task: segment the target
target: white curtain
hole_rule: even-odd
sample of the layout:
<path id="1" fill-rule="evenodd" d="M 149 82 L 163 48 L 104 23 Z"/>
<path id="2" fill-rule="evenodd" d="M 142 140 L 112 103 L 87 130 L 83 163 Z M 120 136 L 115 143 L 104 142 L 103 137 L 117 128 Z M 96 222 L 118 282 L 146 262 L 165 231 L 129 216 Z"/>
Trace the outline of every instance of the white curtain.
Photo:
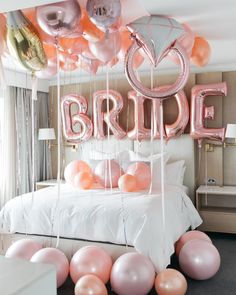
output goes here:
<path id="1" fill-rule="evenodd" d="M 1 207 L 9 200 L 16 195 L 16 165 L 17 167 L 16 158 L 16 140 L 15 117 L 15 103 L 13 99 L 10 99 L 9 90 L 11 89 L 7 88 L 2 91 L 1 102 L 1 153 L 0 158 L 1 156 L 0 179 L 0 201 Z"/>
<path id="2" fill-rule="evenodd" d="M 1 154 L 2 158 L 2 164 L 1 171 L 5 172 L 0 178 L 1 185 L 0 192 L 1 207 L 7 201 L 17 195 L 26 193 L 32 190 L 32 123 L 31 119 L 32 99 L 32 91 L 22 88 L 8 87 L 3 99 L 2 118 L 2 150 Z M 51 178 L 51 158 L 50 151 L 45 142 L 39 141 L 37 140 L 38 130 L 40 128 L 49 128 L 49 101 L 48 94 L 44 93 L 38 92 L 38 100 L 34 102 L 35 104 L 35 111 L 34 115 L 35 121 L 34 135 L 35 137 L 35 181 L 44 180 Z"/>

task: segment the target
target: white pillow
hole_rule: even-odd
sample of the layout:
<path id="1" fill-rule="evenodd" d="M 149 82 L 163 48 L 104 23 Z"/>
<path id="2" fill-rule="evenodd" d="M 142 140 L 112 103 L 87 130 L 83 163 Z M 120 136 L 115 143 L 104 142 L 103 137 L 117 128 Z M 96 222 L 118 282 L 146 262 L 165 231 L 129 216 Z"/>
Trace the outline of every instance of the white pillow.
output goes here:
<path id="1" fill-rule="evenodd" d="M 166 184 L 182 186 L 183 184 L 185 171 L 186 169 L 185 162 L 184 160 L 181 160 L 170 163 L 169 162 L 166 166 L 165 177 L 165 182 Z"/>
<path id="2" fill-rule="evenodd" d="M 160 153 L 151 155 L 150 154 L 148 155 L 147 156 L 137 152 L 131 151 L 129 151 L 129 158 L 130 162 L 147 162 L 151 163 L 151 160 L 155 161 L 154 162 L 161 159 L 161 155 Z M 169 155 L 166 151 L 164 154 L 164 160 L 165 162 L 169 159 Z"/>

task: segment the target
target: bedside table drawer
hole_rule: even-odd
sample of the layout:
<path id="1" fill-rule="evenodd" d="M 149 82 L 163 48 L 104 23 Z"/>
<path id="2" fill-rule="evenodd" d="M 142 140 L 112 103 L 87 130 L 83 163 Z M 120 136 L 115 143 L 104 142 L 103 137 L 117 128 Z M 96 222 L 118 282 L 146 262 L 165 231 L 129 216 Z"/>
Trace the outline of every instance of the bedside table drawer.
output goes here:
<path id="1" fill-rule="evenodd" d="M 203 224 L 198 228 L 201 230 L 214 232 L 231 233 L 236 233 L 236 213 L 235 209 L 228 209 L 228 211 L 223 211 L 225 212 L 214 210 L 214 212 L 211 208 L 211 210 L 205 210 L 199 211 L 199 213 L 203 220 Z"/>

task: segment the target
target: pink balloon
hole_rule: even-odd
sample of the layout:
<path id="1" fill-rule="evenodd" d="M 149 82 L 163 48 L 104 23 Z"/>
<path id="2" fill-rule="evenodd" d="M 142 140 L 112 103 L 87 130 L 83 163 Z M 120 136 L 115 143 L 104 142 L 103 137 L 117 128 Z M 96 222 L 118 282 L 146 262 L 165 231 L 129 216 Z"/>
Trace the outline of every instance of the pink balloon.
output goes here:
<path id="1" fill-rule="evenodd" d="M 67 37 L 72 36 L 70 37 L 80 36 L 82 32 L 80 30 L 78 26 L 79 22 L 81 18 L 81 10 L 79 5 L 76 0 L 69 0 L 61 2 L 46 5 L 38 6 L 36 9 L 36 14 L 37 22 L 44 32 L 52 36 L 57 37 Z"/>
<path id="2" fill-rule="evenodd" d="M 99 27 L 100 26 L 105 28 L 109 28 L 110 27 L 117 22 L 121 14 L 121 1 L 119 0 L 88 0 L 87 2 L 86 9 L 89 16 L 92 22 Z"/>
<path id="3" fill-rule="evenodd" d="M 92 188 L 94 179 L 92 174 L 88 172 L 79 172 L 74 176 L 74 180 L 73 183 L 76 188 L 83 189 L 88 189 Z"/>
<path id="4" fill-rule="evenodd" d="M 203 232 L 196 230 L 192 231 L 190 231 L 182 235 L 178 241 L 176 242 L 175 249 L 176 255 L 178 256 L 182 248 L 188 241 L 196 239 L 200 240 L 204 240 L 209 242 L 212 243 L 210 238 Z"/>
<path id="5" fill-rule="evenodd" d="M 191 240 L 184 245 L 181 250 L 179 256 L 179 260 L 180 266 L 184 273 L 193 279 L 200 280 L 206 280 L 212 277 L 216 274 L 219 269 L 221 259 L 218 251 L 214 245 L 206 241 L 202 240 Z"/>
<path id="6" fill-rule="evenodd" d="M 22 239 L 15 242 L 10 246 L 6 252 L 5 257 L 9 258 L 13 258 L 26 260 L 30 260 L 33 255 L 42 248 L 42 245 L 41 244 L 30 239 Z"/>
<path id="7" fill-rule="evenodd" d="M 63 285 L 67 278 L 69 273 L 69 262 L 67 258 L 64 253 L 57 249 L 53 248 L 45 248 L 38 251 L 38 252 L 33 255 L 30 261 L 32 262 L 50 264 L 54 265 L 56 269 L 57 275 L 57 286 L 58 288 Z"/>
<path id="8" fill-rule="evenodd" d="M 95 43 L 89 42 L 89 47 L 93 55 L 99 60 L 105 63 L 106 63 L 112 60 L 118 53 L 121 47 L 121 38 L 119 33 L 117 30 L 117 32 L 106 34 L 103 39 L 102 39 Z"/>
<path id="9" fill-rule="evenodd" d="M 148 293 L 152 288 L 154 283 L 155 275 L 155 271 L 153 266 L 150 260 L 145 256 L 138 253 L 126 253 L 118 258 L 115 262 L 112 268 L 110 281 L 112 288 L 117 294 L 122 295 L 144 295 Z"/>
<path id="10" fill-rule="evenodd" d="M 86 162 L 79 160 L 75 160 L 71 162 L 65 167 L 64 175 L 66 182 L 67 182 L 72 185 L 74 185 L 74 179 L 75 175 L 79 173 L 80 172 L 85 172 L 92 173 L 92 171 L 88 164 Z"/>
<path id="11" fill-rule="evenodd" d="M 108 295 L 106 287 L 104 284 L 97 276 L 89 274 L 84 276 L 79 279 L 75 286 L 75 295 Z"/>
<path id="12" fill-rule="evenodd" d="M 178 40 L 178 41 L 181 45 L 186 51 L 187 54 L 189 58 L 191 57 L 192 49 L 193 48 L 195 35 L 187 24 L 183 24 L 183 25 L 185 32 Z M 177 64 L 179 64 L 179 60 L 177 56 L 171 51 L 169 53 L 169 57 Z"/>
<path id="13" fill-rule="evenodd" d="M 93 125 L 90 119 L 87 115 L 87 107 L 88 109 L 87 101 L 84 97 L 74 94 L 70 94 L 63 97 L 61 103 L 62 122 L 63 128 L 64 137 L 68 140 L 72 142 L 85 141 L 89 139 L 92 135 L 93 131 Z M 76 114 L 72 115 L 71 111 L 72 105 L 75 105 L 79 108 Z M 81 126 L 80 131 L 75 132 L 74 128 L 79 124 Z"/>
<path id="14" fill-rule="evenodd" d="M 150 167 L 146 164 L 142 162 L 137 162 L 130 165 L 127 170 L 127 174 L 130 174 L 135 176 L 137 181 L 137 189 L 141 190 L 146 189 L 150 186 L 151 180 L 151 172 Z"/>
<path id="15" fill-rule="evenodd" d="M 125 61 L 125 73 L 129 83 L 133 88 L 135 90 L 145 97 L 152 99 L 164 99 L 176 94 L 178 92 L 184 87 L 188 79 L 189 73 L 189 59 L 185 50 L 177 40 L 184 32 L 183 26 L 173 19 L 156 15 L 153 15 L 140 18 L 127 26 L 131 33 L 134 40 L 133 44 L 128 50 Z M 141 48 L 142 48 L 154 66 L 157 66 L 167 55 L 172 50 L 177 55 L 180 61 L 180 73 L 178 78 L 173 85 L 164 89 L 156 88 L 158 89 L 150 89 L 141 83 L 137 77 L 133 65 L 133 60 L 137 52 Z"/>
<path id="16" fill-rule="evenodd" d="M 94 137 L 98 139 L 102 139 L 105 138 L 104 127 L 103 125 L 104 121 L 105 121 L 109 128 L 117 139 L 119 139 L 123 138 L 126 134 L 126 133 L 120 126 L 118 122 L 118 117 L 123 107 L 123 99 L 121 95 L 116 91 L 112 90 L 106 91 L 108 90 L 99 90 L 101 91 L 96 91 L 93 95 L 93 111 L 94 133 Z M 107 100 L 107 94 L 110 101 L 112 101 L 113 105 L 112 109 L 105 113 L 102 110 L 102 106 L 104 102 L 104 100 Z"/>
<path id="17" fill-rule="evenodd" d="M 133 192 L 137 190 L 137 181 L 135 176 L 128 174 L 124 174 L 119 178 L 118 185 L 121 191 L 126 192 Z"/>
<path id="18" fill-rule="evenodd" d="M 212 140 L 223 141 L 225 137 L 225 128 L 205 128 L 204 121 L 206 118 L 211 119 L 214 115 L 212 107 L 210 112 L 212 114 L 209 118 L 208 113 L 209 107 L 205 106 L 204 101 L 207 96 L 227 95 L 227 85 L 224 81 L 223 83 L 212 84 L 206 85 L 198 85 L 193 87 L 191 93 L 191 113 L 190 130 L 190 134 L 194 139 L 198 139 L 201 144 L 201 139 L 207 138 Z"/>
<path id="19" fill-rule="evenodd" d="M 101 63 L 98 59 L 92 58 L 90 58 L 82 54 L 83 55 L 80 55 L 79 63 L 78 64 L 82 69 L 91 74 L 94 75 L 96 74 L 98 69 L 101 64 Z"/>
<path id="20" fill-rule="evenodd" d="M 155 280 L 155 288 L 158 294 L 161 295 L 182 295 L 186 294 L 187 288 L 187 282 L 184 276 L 178 271 L 174 269 L 168 269 L 164 270 L 157 274 L 157 276 Z"/>
<path id="21" fill-rule="evenodd" d="M 109 279 L 112 266 L 112 260 L 110 256 L 101 248 L 97 246 L 93 245 L 91 246 L 87 246 L 80 249 L 75 253 L 71 260 L 70 265 L 70 276 L 75 284 L 79 279 L 85 275 L 91 274 L 95 275 L 100 279 L 101 279 L 103 283 L 107 283 Z"/>
<path id="22" fill-rule="evenodd" d="M 120 177 L 123 173 L 123 171 L 118 163 L 114 160 L 103 160 L 95 167 L 94 174 L 96 179 L 99 184 L 106 188 L 110 188 L 111 187 L 113 188 L 118 187 L 118 181 Z"/>

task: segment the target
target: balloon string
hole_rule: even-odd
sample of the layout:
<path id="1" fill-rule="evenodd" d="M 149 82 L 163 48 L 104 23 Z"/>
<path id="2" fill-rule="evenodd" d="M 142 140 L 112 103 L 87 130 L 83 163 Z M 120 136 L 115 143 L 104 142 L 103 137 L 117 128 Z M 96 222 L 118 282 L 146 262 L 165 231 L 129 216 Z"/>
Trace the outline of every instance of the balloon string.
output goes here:
<path id="1" fill-rule="evenodd" d="M 151 194 L 153 190 L 153 162 L 154 146 L 154 116 L 154 112 L 153 107 L 152 105 L 151 112 L 151 161 L 150 165 L 151 171 L 151 181 L 149 190 L 149 194 Z M 153 66 L 151 65 L 151 83 L 151 89 L 153 89 Z"/>
<path id="2" fill-rule="evenodd" d="M 160 101 L 160 135 L 161 153 L 161 196 L 162 210 L 162 214 L 163 232 L 163 252 L 165 253 L 166 249 L 165 251 L 165 231 L 166 227 L 165 218 L 165 197 L 164 182 L 165 178 L 164 173 L 164 142 L 163 125 L 164 125 L 163 120 L 163 108 L 162 101 Z"/>
<path id="3" fill-rule="evenodd" d="M 3 90 L 7 89 L 6 88 L 6 81 L 5 77 L 4 70 L 2 62 L 2 58 L 0 55 L 0 88 Z"/>
<path id="4" fill-rule="evenodd" d="M 106 86 L 107 98 L 106 103 L 107 101 L 107 117 L 109 113 L 109 69 L 107 64 L 106 69 Z M 110 187 L 111 192 L 112 190 L 112 183 L 111 166 L 111 160 L 109 155 L 108 164 L 109 181 Z M 110 130 L 108 122 L 107 125 L 107 131 L 108 143 L 108 147 L 110 147 Z"/>

